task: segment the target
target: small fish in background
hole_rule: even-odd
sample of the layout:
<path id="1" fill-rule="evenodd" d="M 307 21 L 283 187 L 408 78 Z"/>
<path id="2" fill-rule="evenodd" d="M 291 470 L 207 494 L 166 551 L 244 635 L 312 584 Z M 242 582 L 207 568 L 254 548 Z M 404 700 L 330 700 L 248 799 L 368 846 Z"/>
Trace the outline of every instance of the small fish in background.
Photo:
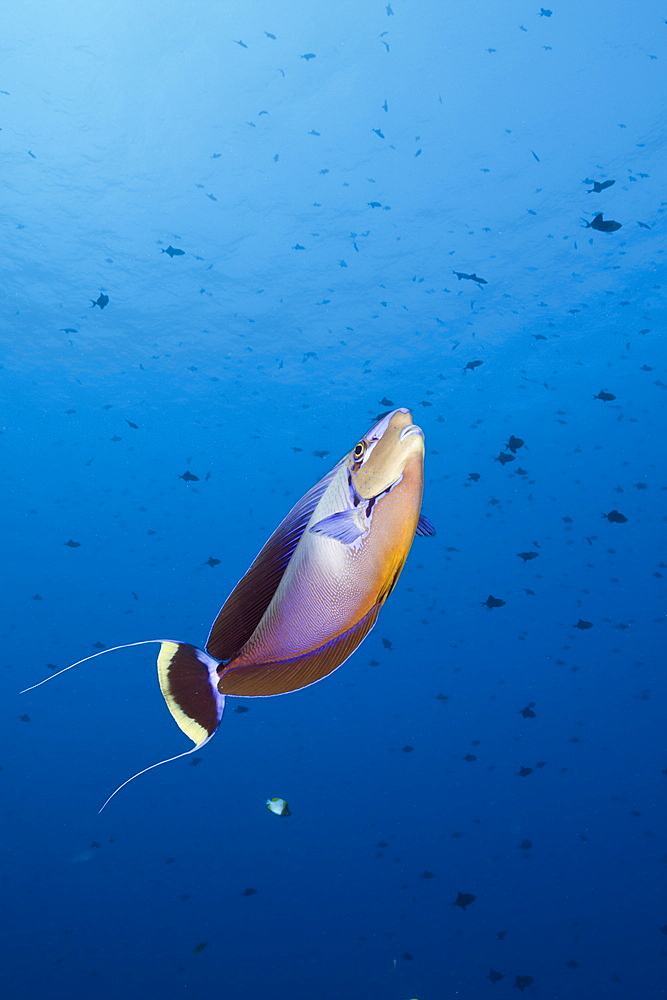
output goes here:
<path id="1" fill-rule="evenodd" d="M 266 800 L 266 805 L 270 812 L 282 817 L 291 815 L 287 801 L 283 798 L 275 797 Z"/>
<path id="2" fill-rule="evenodd" d="M 603 401 L 603 402 L 612 401 L 616 399 L 616 395 L 601 390 L 598 394 L 593 397 L 593 399 L 599 399 Z"/>
<path id="3" fill-rule="evenodd" d="M 609 521 L 609 522 L 622 524 L 627 522 L 627 517 L 621 513 L 614 509 L 607 513 L 603 513 L 601 516 Z"/>
<path id="4" fill-rule="evenodd" d="M 169 245 L 166 249 L 162 248 L 161 253 L 166 253 L 172 258 L 175 256 L 180 256 L 185 254 L 184 250 L 179 248 L 175 248 Z"/>
<path id="5" fill-rule="evenodd" d="M 434 535 L 432 524 L 420 513 L 424 478 L 424 435 L 407 408 L 397 408 L 378 420 L 345 456 L 301 498 L 278 526 L 223 605 L 210 630 L 204 650 L 183 641 L 152 639 L 116 646 L 115 650 L 157 642 L 160 647 L 157 662 L 159 686 L 173 719 L 194 747 L 145 768 L 125 781 L 108 797 L 102 808 L 130 781 L 154 768 L 200 750 L 214 735 L 222 718 L 226 697 L 268 697 L 299 690 L 327 677 L 349 657 L 374 626 L 383 605 L 397 583 L 416 534 Z M 88 656 L 25 690 L 31 690 L 79 664 L 113 650 L 109 649 Z M 198 479 L 187 471 L 180 478 L 191 481 Z"/>
<path id="6" fill-rule="evenodd" d="M 101 292 L 96 300 L 90 300 L 93 308 L 97 305 L 102 310 L 108 305 L 109 301 L 109 296 Z"/>
<path id="7" fill-rule="evenodd" d="M 506 449 L 510 451 L 514 454 L 525 444 L 524 440 L 511 434 L 509 440 L 505 446 Z"/>
<path id="8" fill-rule="evenodd" d="M 457 276 L 457 280 L 471 280 L 481 285 L 484 284 L 488 284 L 487 280 L 476 275 L 476 273 L 469 274 L 463 272 L 453 271 L 452 273 Z"/>
<path id="9" fill-rule="evenodd" d="M 482 606 L 484 606 L 490 609 L 504 606 L 507 603 L 503 600 L 489 595 L 486 600 L 487 601 L 482 602 Z"/>
<path id="10" fill-rule="evenodd" d="M 615 180 L 608 180 L 601 182 L 587 180 L 585 183 L 592 183 L 593 187 L 586 193 L 599 193 L 615 184 Z"/>
<path id="11" fill-rule="evenodd" d="M 610 233 L 614 232 L 622 228 L 622 224 L 613 220 L 603 220 L 603 213 L 598 213 L 591 222 L 581 219 L 584 224 L 583 228 L 593 228 L 593 229 L 601 232 Z"/>

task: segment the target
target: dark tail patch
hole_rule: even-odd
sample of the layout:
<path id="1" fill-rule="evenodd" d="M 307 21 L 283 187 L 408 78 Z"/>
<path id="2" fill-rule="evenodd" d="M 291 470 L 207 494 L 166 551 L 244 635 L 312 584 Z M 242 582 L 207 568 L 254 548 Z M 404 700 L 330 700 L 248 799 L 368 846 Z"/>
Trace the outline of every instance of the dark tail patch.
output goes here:
<path id="1" fill-rule="evenodd" d="M 164 640 L 161 645 L 157 661 L 159 683 L 168 708 L 180 729 L 198 746 L 209 740 L 219 725 L 224 709 L 224 696 L 217 691 L 219 662 L 193 645 Z"/>

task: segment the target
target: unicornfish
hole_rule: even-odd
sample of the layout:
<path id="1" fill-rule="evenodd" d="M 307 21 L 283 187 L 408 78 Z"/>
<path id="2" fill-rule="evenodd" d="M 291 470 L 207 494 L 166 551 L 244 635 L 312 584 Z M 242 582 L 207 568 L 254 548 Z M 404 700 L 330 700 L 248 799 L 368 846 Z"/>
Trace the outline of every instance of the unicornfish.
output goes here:
<path id="1" fill-rule="evenodd" d="M 281 522 L 224 603 L 211 628 L 204 649 L 176 640 L 145 640 L 112 649 L 156 642 L 160 644 L 157 662 L 159 684 L 170 714 L 193 743 L 193 748 L 143 770 L 128 781 L 150 769 L 201 749 L 213 736 L 221 721 L 226 697 L 267 697 L 296 691 L 323 679 L 349 658 L 374 625 L 403 568 L 415 535 L 433 535 L 435 529 L 421 513 L 423 482 L 424 436 L 407 408 L 398 408 L 384 415 L 327 474 L 304 495 Z M 70 665 L 47 680 L 82 662 L 113 651 L 109 648 Z"/>

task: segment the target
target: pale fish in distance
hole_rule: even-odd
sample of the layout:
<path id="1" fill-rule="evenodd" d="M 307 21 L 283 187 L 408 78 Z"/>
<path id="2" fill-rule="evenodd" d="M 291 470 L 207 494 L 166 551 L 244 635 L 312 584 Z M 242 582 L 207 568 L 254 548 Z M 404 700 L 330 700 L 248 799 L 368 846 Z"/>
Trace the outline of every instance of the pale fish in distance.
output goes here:
<path id="1" fill-rule="evenodd" d="M 154 639 L 113 647 L 82 659 L 45 679 L 41 684 L 83 662 L 116 650 L 153 642 L 161 644 L 157 660 L 159 684 L 169 710 L 180 729 L 195 743 L 191 749 L 145 768 L 119 786 L 101 808 L 130 781 L 156 767 L 199 750 L 213 737 L 222 718 L 226 696 L 267 697 L 295 691 L 319 681 L 341 665 L 356 649 L 376 623 L 380 609 L 395 586 L 415 536 L 435 534 L 431 523 L 420 514 L 423 488 L 424 434 L 405 407 L 386 413 L 331 470 L 302 497 L 276 529 L 225 602 L 213 624 L 204 650 L 182 641 Z"/>

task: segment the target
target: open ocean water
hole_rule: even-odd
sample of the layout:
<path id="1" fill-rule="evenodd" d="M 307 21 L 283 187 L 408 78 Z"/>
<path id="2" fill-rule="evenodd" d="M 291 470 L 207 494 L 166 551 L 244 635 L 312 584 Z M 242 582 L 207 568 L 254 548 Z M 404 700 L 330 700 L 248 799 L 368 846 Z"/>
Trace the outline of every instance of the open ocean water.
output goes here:
<path id="1" fill-rule="evenodd" d="M 236 1000 L 441 1000 L 533 996 L 542 1000 L 640 1000 L 667 997 L 666 410 L 667 7 L 656 0 L 540 3 L 425 0 L 219 0 L 23 0 L 3 9 L 0 48 L 2 363 L 0 376 L 3 518 L 0 994 L 13 1000 L 147 1000 L 207 996 Z M 388 408 L 409 406 L 426 436 L 424 511 L 438 535 L 416 540 L 399 583 L 364 645 L 332 676 L 298 693 L 269 699 L 229 699 L 220 732 L 205 750 L 137 778 L 98 815 L 101 802 L 130 774 L 189 745 L 168 715 L 155 677 L 155 646 L 99 656 L 27 695 L 19 690 L 104 647 L 162 636 L 203 644 L 220 605 L 285 513 Z M 280 818 L 265 807 L 268 797 L 285 797 L 292 815 Z"/>

